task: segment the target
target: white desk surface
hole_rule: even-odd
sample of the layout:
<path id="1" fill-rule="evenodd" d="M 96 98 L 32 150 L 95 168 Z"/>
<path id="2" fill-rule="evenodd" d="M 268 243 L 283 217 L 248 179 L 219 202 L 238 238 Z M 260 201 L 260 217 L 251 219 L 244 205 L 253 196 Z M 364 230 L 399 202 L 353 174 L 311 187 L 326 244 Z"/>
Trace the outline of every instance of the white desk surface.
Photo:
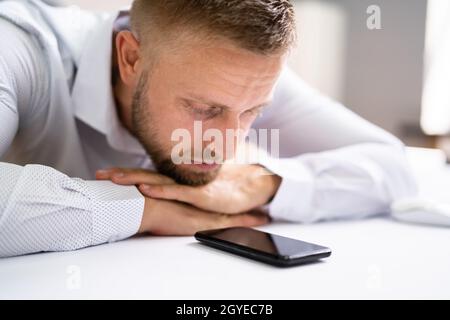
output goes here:
<path id="1" fill-rule="evenodd" d="M 450 233 L 449 229 L 404 224 L 380 218 L 360 221 L 324 223 L 312 225 L 299 225 L 277 224 L 262 229 L 295 238 L 330 246 L 334 252 L 331 257 L 320 263 L 285 269 L 269 266 L 207 247 L 197 243 L 194 238 L 164 238 L 146 237 L 64 253 L 47 253 L 0 260 L 0 298 L 69 298 L 115 298 L 186 299 L 276 299 L 345 298 L 450 298 Z"/>
<path id="2" fill-rule="evenodd" d="M 142 237 L 72 252 L 39 254 L 5 259 L 0 259 L 0 299 L 35 298 L 42 299 L 50 298 L 65 299 L 81 298 L 168 299 L 305 299 L 354 298 L 358 299 L 429 298 L 450 298 L 450 229 L 401 223 L 392 220 L 388 217 L 379 217 L 366 220 L 330 222 L 307 225 L 278 223 L 261 228 L 263 230 L 323 245 L 329 246 L 333 252 L 331 257 L 319 263 L 286 269 L 277 268 L 207 247 L 196 242 L 193 237 Z"/>

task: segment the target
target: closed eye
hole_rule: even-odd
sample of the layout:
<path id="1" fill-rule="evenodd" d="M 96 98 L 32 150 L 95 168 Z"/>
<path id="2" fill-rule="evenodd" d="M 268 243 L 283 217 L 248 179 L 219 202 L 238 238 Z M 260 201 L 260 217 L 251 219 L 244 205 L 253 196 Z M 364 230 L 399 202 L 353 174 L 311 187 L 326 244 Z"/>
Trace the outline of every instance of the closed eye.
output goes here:
<path id="1" fill-rule="evenodd" d="M 205 105 L 204 107 L 199 107 L 195 106 L 190 103 L 185 103 L 184 106 L 193 116 L 204 119 L 211 119 L 218 116 L 223 113 L 223 108 L 216 106 L 209 106 Z"/>
<path id="2" fill-rule="evenodd" d="M 201 108 L 193 108 L 193 112 L 199 115 L 203 115 L 209 117 L 213 117 L 218 115 L 222 113 L 223 109 L 218 107 L 209 107 L 205 109 Z"/>

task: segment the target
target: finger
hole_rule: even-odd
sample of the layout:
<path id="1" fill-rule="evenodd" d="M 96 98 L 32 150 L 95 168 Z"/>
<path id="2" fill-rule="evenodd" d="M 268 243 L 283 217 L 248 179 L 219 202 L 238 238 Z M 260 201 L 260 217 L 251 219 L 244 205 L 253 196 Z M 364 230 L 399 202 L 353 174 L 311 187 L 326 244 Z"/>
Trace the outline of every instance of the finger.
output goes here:
<path id="1" fill-rule="evenodd" d="M 266 224 L 270 222 L 269 216 L 265 215 L 244 214 L 234 215 L 221 214 L 210 212 L 200 211 L 194 215 L 190 215 L 189 231 L 190 231 L 188 235 L 192 235 L 199 231 L 235 227 L 252 227 L 261 226 Z"/>
<path id="2" fill-rule="evenodd" d="M 139 189 L 144 195 L 152 198 L 168 200 L 173 200 L 183 202 L 194 205 L 199 205 L 198 199 L 202 197 L 202 189 L 193 187 L 176 184 L 151 184 L 153 185 L 145 184 L 139 185 Z"/>
<path id="3" fill-rule="evenodd" d="M 115 169 L 106 170 L 105 172 L 101 171 L 99 174 L 97 171 L 97 176 L 104 179 L 111 179 L 114 183 L 124 185 L 135 185 L 144 183 L 147 184 L 170 184 L 175 183 L 171 178 L 155 172 L 143 169 L 135 169 L 113 168 Z"/>
<path id="4" fill-rule="evenodd" d="M 221 214 L 210 212 L 202 214 L 202 225 L 197 226 L 195 232 L 204 230 L 213 229 L 217 229 L 235 227 L 254 227 L 264 225 L 270 222 L 270 218 L 266 215 L 260 214 L 256 214 L 248 213 L 235 215 Z"/>
<path id="5" fill-rule="evenodd" d="M 101 180 L 112 180 L 110 179 L 114 176 L 119 176 L 124 172 L 128 170 L 138 170 L 136 169 L 130 169 L 117 167 L 114 167 L 105 169 L 97 170 L 96 173 L 96 179 Z"/>
<path id="6" fill-rule="evenodd" d="M 151 234 L 156 235 L 185 236 L 191 235 L 200 230 L 212 229 L 216 227 L 218 222 L 223 218 L 221 214 L 207 212 L 185 204 L 170 201 L 155 199 L 151 199 L 151 203 L 153 203 L 148 230 Z"/>
<path id="7" fill-rule="evenodd" d="M 220 214 L 201 210 L 188 205 L 171 201 L 161 200 L 152 200 L 153 205 L 152 207 L 151 220 L 149 224 L 148 230 L 151 234 L 156 235 L 187 236 L 193 235 L 198 231 L 240 226 L 247 227 L 251 227 L 263 225 L 270 221 L 266 215 L 247 213 L 233 216 L 224 214 Z"/>
<path id="8" fill-rule="evenodd" d="M 131 170 L 129 171 L 120 171 L 114 174 L 111 179 L 115 183 L 125 185 L 151 184 L 153 185 L 166 184 L 174 184 L 175 182 L 170 178 L 161 174 L 149 171 L 141 170 Z"/>
<path id="9" fill-rule="evenodd" d="M 101 170 L 97 170 L 95 174 L 96 179 L 99 180 L 110 180 L 112 173 L 112 171 L 108 169 L 103 169 Z"/>
<path id="10" fill-rule="evenodd" d="M 263 214 L 259 214 L 245 213 L 246 214 L 232 215 L 226 215 L 227 220 L 228 218 L 227 225 L 224 227 L 254 227 L 264 225 L 269 223 L 270 219 L 267 215 Z"/>

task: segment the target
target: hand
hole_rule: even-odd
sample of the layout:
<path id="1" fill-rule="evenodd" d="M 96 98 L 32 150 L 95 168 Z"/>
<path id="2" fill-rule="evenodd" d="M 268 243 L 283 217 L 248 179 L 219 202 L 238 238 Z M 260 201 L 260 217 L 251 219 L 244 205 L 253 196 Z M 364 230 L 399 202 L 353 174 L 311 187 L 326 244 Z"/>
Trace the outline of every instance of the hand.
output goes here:
<path id="1" fill-rule="evenodd" d="M 144 196 L 155 199 L 173 200 L 186 203 L 203 210 L 231 214 L 236 214 L 248 211 L 265 205 L 275 194 L 281 182 L 281 178 L 268 172 L 268 171 L 259 165 L 225 164 L 216 179 L 207 185 L 201 186 L 188 186 L 177 184 L 171 179 L 160 174 L 151 171 L 140 169 L 124 169 L 116 168 L 104 171 L 97 172 L 97 179 L 109 179 L 118 184 L 131 185 L 138 185 L 139 189 Z"/>
<path id="2" fill-rule="evenodd" d="M 195 232 L 203 230 L 240 226 L 247 227 L 252 227 L 267 224 L 269 220 L 268 216 L 264 214 L 256 212 L 231 215 L 208 212 L 200 210 L 188 205 L 171 201 L 146 198 L 143 217 L 139 231 L 139 233 L 150 233 L 155 235 L 178 236 L 186 236 L 195 234 Z"/>

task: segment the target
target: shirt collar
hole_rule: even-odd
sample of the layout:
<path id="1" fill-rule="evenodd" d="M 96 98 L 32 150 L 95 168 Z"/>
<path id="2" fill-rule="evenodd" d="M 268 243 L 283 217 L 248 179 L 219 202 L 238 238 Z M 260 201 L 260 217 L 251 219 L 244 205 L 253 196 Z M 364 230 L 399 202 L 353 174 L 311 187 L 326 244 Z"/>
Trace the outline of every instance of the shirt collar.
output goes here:
<path id="1" fill-rule="evenodd" d="M 72 92 L 72 103 L 76 117 L 98 131 L 104 134 L 111 147 L 119 151 L 141 155 L 145 155 L 145 150 L 135 137 L 131 135 L 127 129 L 123 127 L 119 119 L 117 112 L 111 84 L 112 40 L 113 29 L 114 23 L 118 17 L 118 13 L 115 14 L 99 16 L 100 21 L 97 27 L 93 30 L 86 43 L 83 51 L 77 64 L 78 69 Z"/>

